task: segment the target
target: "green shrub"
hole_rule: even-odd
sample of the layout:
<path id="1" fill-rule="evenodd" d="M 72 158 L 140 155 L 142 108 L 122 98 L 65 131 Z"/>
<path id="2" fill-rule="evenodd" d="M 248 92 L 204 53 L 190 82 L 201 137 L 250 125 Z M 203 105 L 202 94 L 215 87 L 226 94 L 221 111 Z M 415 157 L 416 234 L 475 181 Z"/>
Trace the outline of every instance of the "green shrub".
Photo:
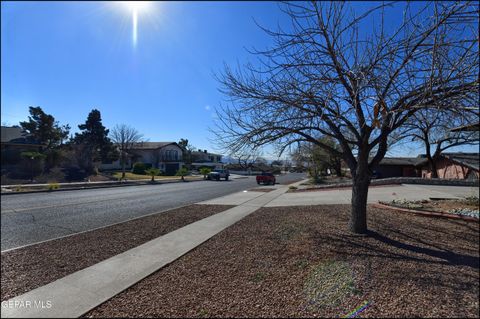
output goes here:
<path id="1" fill-rule="evenodd" d="M 59 184 L 55 182 L 50 182 L 52 183 L 48 183 L 47 188 L 48 191 L 52 191 L 60 188 L 60 185 Z"/>
<path id="2" fill-rule="evenodd" d="M 299 189 L 295 186 L 289 186 L 289 189 L 294 190 Z"/>
<path id="3" fill-rule="evenodd" d="M 145 175 L 146 173 L 145 171 L 151 167 L 151 164 L 149 164 L 141 162 L 137 162 L 133 164 L 132 173 L 140 175 Z"/>

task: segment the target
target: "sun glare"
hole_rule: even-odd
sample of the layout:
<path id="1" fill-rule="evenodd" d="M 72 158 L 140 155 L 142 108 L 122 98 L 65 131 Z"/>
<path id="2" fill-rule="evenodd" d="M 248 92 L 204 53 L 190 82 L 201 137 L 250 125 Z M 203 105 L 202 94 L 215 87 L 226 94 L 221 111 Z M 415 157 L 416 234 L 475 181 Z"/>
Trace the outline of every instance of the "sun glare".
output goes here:
<path id="1" fill-rule="evenodd" d="M 147 10 L 150 4 L 150 2 L 148 1 L 122 1 L 122 4 L 126 6 L 127 8 L 133 12 L 139 12 Z"/>
<path id="2" fill-rule="evenodd" d="M 132 37 L 133 45 L 135 48 L 137 43 L 138 23 L 138 18 L 139 14 L 148 10 L 150 5 L 150 1 L 121 1 L 122 6 L 123 5 L 131 12 L 132 16 Z"/>

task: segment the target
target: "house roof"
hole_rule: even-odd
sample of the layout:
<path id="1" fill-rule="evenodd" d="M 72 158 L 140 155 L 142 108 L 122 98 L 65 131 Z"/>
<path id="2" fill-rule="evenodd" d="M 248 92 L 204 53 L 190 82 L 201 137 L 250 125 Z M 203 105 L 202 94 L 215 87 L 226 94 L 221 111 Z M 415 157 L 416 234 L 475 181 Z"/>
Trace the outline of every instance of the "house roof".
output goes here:
<path id="1" fill-rule="evenodd" d="M 202 151 L 192 151 L 191 153 L 195 155 L 202 154 L 212 155 L 217 156 L 222 156 L 224 155 L 213 153 L 208 152 L 206 153 Z"/>
<path id="2" fill-rule="evenodd" d="M 1 143 L 18 144 L 25 144 L 40 145 L 40 143 L 32 139 L 28 134 L 24 133 L 21 127 L 13 127 L 1 126 Z"/>
<path id="3" fill-rule="evenodd" d="M 175 142 L 142 142 L 137 144 L 131 149 L 142 149 L 146 150 L 151 149 L 158 149 L 164 147 L 168 145 L 179 145 Z"/>
<path id="4" fill-rule="evenodd" d="M 384 157 L 379 164 L 380 165 L 392 165 L 411 166 L 415 166 L 425 161 L 425 159 L 416 157 L 415 158 L 409 157 Z"/>
<path id="5" fill-rule="evenodd" d="M 473 169 L 478 171 L 479 170 L 480 158 L 480 154 L 478 153 L 466 153 L 458 152 L 456 153 L 446 153 L 442 154 L 443 156 L 460 165 L 462 165 Z"/>

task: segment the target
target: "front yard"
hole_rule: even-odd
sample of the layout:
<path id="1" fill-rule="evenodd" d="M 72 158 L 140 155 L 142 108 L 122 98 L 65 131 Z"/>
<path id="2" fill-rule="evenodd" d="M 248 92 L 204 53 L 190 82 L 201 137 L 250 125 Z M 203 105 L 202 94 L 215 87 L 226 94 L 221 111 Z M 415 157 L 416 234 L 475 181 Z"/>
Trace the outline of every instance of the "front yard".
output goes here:
<path id="1" fill-rule="evenodd" d="M 263 208 L 225 230 L 184 256 L 86 314 L 87 317 L 321 317 L 342 317 L 358 309 L 360 317 L 479 317 L 479 223 L 419 216 L 369 207 L 370 236 L 353 236 L 347 233 L 349 205 L 319 206 Z"/>

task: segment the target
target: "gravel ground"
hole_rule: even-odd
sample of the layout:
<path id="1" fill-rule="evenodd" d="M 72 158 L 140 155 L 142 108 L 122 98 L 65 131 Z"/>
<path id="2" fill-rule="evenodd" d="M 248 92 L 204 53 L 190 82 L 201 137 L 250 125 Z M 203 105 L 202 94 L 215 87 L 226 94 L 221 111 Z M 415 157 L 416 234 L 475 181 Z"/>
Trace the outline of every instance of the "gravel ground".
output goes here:
<path id="1" fill-rule="evenodd" d="M 3 301 L 54 281 L 65 276 L 140 245 L 146 242 L 196 221 L 226 210 L 234 206 L 224 205 L 191 205 L 115 225 L 75 235 L 1 253 L 1 300 Z"/>
<path id="2" fill-rule="evenodd" d="M 262 208 L 159 271 L 146 278 L 85 315 L 89 317 L 335 317 L 342 316 L 367 303 L 359 317 L 479 317 L 479 225 L 456 220 L 429 218 L 369 207 L 370 236 L 353 236 L 347 232 L 349 205 L 318 206 Z"/>

